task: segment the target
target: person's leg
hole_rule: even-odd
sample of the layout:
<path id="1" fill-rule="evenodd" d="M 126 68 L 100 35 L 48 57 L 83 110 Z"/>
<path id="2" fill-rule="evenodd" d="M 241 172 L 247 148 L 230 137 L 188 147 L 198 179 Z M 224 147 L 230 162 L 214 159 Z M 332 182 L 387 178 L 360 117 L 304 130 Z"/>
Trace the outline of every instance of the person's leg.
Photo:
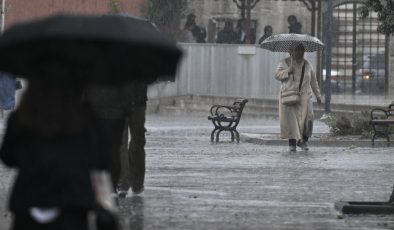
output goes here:
<path id="1" fill-rule="evenodd" d="M 129 123 L 127 118 L 126 120 L 123 132 L 122 141 L 120 149 L 120 179 L 118 185 L 118 192 L 119 196 L 124 196 L 128 193 L 127 192 L 130 187 L 131 186 L 129 181 L 130 176 L 129 174 L 130 170 L 129 163 L 128 142 L 129 144 L 129 129 L 128 127 Z"/>
<path id="2" fill-rule="evenodd" d="M 298 146 L 302 148 L 304 150 L 309 150 L 308 143 L 307 143 L 312 134 L 313 128 L 313 116 L 314 118 L 313 109 L 313 103 L 311 99 L 309 97 L 307 104 L 305 121 L 304 122 L 302 137 L 302 140 L 298 140 L 297 145 Z"/>
<path id="3" fill-rule="evenodd" d="M 296 151 L 296 143 L 297 143 L 296 139 L 289 139 L 289 150 L 292 151 Z"/>
<path id="4" fill-rule="evenodd" d="M 110 167 L 111 178 L 113 185 L 114 191 L 116 191 L 117 184 L 119 180 L 120 172 L 120 146 L 122 141 L 122 137 L 125 120 L 123 119 L 100 119 L 100 125 L 105 134 L 106 141 L 105 145 L 107 150 L 110 154 L 111 158 Z"/>
<path id="5" fill-rule="evenodd" d="M 130 164 L 130 180 L 132 189 L 134 193 L 138 193 L 142 192 L 144 187 L 145 167 L 145 149 L 144 149 L 146 141 L 145 136 L 145 114 L 146 106 L 138 106 L 133 109 L 133 114 L 130 118 L 129 123 L 131 138 L 129 150 Z"/>

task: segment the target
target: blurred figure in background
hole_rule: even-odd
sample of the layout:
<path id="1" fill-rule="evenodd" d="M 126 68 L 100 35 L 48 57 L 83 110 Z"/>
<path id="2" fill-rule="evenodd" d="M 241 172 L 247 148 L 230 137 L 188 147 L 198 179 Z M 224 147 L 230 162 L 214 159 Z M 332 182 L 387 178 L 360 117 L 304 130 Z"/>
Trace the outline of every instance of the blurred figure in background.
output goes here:
<path id="1" fill-rule="evenodd" d="M 288 29 L 289 27 L 289 33 L 302 34 L 302 24 L 297 20 L 296 16 L 292 15 L 290 15 L 287 20 L 289 24 Z"/>
<path id="2" fill-rule="evenodd" d="M 234 26 L 232 21 L 230 20 L 226 20 L 225 23 L 223 30 L 219 31 L 217 35 L 217 38 L 216 43 L 221 43 L 232 44 L 236 42 L 236 33 L 234 30 Z"/>
<path id="3" fill-rule="evenodd" d="M 260 39 L 259 38 L 258 44 L 260 44 L 267 38 L 273 34 L 273 30 L 272 26 L 268 25 L 264 27 L 264 33 Z"/>

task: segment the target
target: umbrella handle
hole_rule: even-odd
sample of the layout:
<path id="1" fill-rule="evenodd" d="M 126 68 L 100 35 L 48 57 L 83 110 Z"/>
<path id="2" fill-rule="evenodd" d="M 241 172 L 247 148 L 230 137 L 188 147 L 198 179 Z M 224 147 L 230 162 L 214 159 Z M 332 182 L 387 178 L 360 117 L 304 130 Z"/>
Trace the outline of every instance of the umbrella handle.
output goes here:
<path id="1" fill-rule="evenodd" d="M 291 63 L 291 67 L 292 65 L 292 55 L 290 53 Z M 294 72 L 292 72 L 293 80 L 294 82 Z"/>

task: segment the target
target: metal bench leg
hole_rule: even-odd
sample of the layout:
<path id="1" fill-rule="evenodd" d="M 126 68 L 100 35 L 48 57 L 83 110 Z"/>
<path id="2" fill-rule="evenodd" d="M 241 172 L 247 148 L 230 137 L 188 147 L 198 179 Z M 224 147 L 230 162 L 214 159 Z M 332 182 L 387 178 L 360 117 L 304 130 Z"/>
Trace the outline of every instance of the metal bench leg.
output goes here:
<path id="1" fill-rule="evenodd" d="M 234 142 L 235 138 L 235 136 L 233 130 L 229 130 L 231 134 L 231 142 Z"/>
<path id="2" fill-rule="evenodd" d="M 215 133 L 218 129 L 216 127 L 211 133 L 211 142 L 214 142 L 214 137 Z"/>
<path id="3" fill-rule="evenodd" d="M 219 142 L 219 137 L 220 133 L 224 130 L 219 130 L 216 134 L 216 142 Z"/>
<path id="4" fill-rule="evenodd" d="M 239 134 L 237 130 L 234 130 L 235 134 L 236 132 L 236 138 L 238 144 L 240 140 Z"/>

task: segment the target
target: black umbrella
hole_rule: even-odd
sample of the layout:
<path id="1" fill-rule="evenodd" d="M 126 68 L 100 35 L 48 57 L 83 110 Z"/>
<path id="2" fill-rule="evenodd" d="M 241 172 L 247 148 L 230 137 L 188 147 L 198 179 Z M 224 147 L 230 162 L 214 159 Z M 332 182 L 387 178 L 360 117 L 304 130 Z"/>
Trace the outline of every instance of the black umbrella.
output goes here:
<path id="1" fill-rule="evenodd" d="M 61 65 L 69 70 L 77 76 L 81 76 L 89 82 L 109 83 L 127 81 L 143 81 L 149 83 L 159 80 L 174 80 L 177 66 L 181 55 L 181 51 L 174 42 L 159 32 L 153 24 L 145 20 L 123 15 L 116 14 L 101 16 L 73 15 L 57 15 L 39 20 L 18 24 L 6 30 L 0 38 L 0 70 L 8 72 L 28 78 L 40 77 L 47 74 L 49 66 Z"/>

